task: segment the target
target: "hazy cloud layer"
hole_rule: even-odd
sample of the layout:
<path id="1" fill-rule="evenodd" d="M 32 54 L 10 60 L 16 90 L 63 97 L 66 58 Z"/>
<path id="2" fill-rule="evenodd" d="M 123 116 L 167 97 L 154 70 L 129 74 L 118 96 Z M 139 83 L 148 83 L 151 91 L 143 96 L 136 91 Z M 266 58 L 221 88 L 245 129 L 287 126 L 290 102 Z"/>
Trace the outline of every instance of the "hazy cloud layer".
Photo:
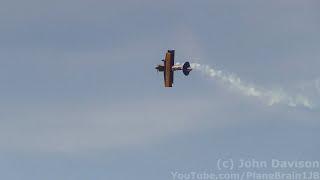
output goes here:
<path id="1" fill-rule="evenodd" d="M 9 108 L 4 106 L 2 111 L 3 115 L 1 123 L 1 139 L 0 144 L 2 151 L 14 151 L 18 150 L 27 152 L 31 151 L 40 152 L 72 152 L 76 153 L 90 150 L 109 149 L 117 149 L 120 147 L 126 147 L 130 145 L 138 146 L 147 142 L 152 143 L 159 141 L 160 139 L 201 127 L 205 122 L 201 120 L 202 114 L 208 111 L 208 102 L 202 100 L 186 99 L 152 99 L 133 102 L 122 102 L 111 104 L 100 105 L 91 103 L 83 104 L 56 104 L 40 106 L 30 105 L 23 106 L 19 105 Z M 188 106 L 180 105 L 182 104 L 189 104 Z"/>

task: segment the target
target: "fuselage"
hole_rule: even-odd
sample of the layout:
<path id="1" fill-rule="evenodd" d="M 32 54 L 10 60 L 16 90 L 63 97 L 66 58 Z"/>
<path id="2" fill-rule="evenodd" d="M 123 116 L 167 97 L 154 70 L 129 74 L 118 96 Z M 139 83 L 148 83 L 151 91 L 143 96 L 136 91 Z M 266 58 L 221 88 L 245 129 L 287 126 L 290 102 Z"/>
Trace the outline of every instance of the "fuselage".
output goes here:
<path id="1" fill-rule="evenodd" d="M 172 71 L 183 70 L 183 65 L 176 64 L 178 65 L 173 65 L 172 67 Z M 162 65 L 158 65 L 154 68 L 156 69 L 160 72 L 163 72 L 165 67 Z M 189 71 L 192 71 L 192 68 L 188 67 L 187 70 L 187 71 L 191 72 Z"/>

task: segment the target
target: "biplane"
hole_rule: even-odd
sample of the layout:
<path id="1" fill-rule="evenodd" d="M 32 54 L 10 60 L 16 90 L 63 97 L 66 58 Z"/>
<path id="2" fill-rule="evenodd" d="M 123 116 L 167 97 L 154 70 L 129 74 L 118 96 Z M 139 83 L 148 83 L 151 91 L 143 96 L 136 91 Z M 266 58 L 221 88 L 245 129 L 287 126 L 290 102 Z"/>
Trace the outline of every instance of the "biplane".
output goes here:
<path id="1" fill-rule="evenodd" d="M 167 87 L 172 87 L 172 85 L 174 82 L 174 71 L 181 70 L 185 76 L 188 76 L 190 72 L 192 69 L 189 62 L 186 62 L 182 65 L 178 64 L 174 64 L 174 60 L 175 50 L 168 50 L 165 56 L 165 59 L 161 61 L 165 62 L 164 63 L 164 65 L 158 65 L 154 68 L 158 70 L 158 72 L 163 72 L 164 76 L 164 86 Z"/>

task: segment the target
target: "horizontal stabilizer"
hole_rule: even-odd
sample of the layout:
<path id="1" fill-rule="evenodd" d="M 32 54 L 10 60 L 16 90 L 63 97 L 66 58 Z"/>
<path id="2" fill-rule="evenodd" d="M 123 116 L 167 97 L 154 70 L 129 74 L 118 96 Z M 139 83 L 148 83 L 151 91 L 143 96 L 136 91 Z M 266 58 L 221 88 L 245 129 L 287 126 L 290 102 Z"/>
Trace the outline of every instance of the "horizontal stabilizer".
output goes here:
<path id="1" fill-rule="evenodd" d="M 183 72 L 183 74 L 186 76 L 188 76 L 191 70 L 190 65 L 190 63 L 189 62 L 185 62 L 183 66 L 183 70 L 182 68 Z"/>

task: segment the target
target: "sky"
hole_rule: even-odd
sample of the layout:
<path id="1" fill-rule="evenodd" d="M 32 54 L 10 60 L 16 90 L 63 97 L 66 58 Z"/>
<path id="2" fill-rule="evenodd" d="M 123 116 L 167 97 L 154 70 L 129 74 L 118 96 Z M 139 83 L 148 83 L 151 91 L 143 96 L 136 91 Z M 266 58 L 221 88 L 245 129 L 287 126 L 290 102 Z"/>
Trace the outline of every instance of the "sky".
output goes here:
<path id="1" fill-rule="evenodd" d="M 121 0 L 58 0 L 54 1 L 42 0 L 2 0 L 0 6 L 0 179 L 53 180 L 118 180 L 129 179 L 152 180 L 173 179 L 171 172 L 214 171 L 218 159 L 250 159 L 269 160 L 273 158 L 288 160 L 320 160 L 319 126 L 320 106 L 320 46 L 319 1 L 282 0 L 258 1 L 251 0 L 231 1 L 215 0 L 189 1 L 175 0 L 171 1 Z M 176 62 L 188 61 L 209 66 L 240 78 L 242 82 L 274 92 L 283 92 L 289 95 L 300 95 L 309 99 L 313 106 L 309 108 L 301 106 L 292 107 L 282 103 L 271 105 L 254 96 L 249 96 L 238 89 L 218 78 L 213 78 L 200 71 L 193 70 L 187 78 L 180 72 L 176 73 L 174 87 L 169 89 L 163 88 L 163 76 L 154 69 L 169 49 L 176 49 Z"/>

